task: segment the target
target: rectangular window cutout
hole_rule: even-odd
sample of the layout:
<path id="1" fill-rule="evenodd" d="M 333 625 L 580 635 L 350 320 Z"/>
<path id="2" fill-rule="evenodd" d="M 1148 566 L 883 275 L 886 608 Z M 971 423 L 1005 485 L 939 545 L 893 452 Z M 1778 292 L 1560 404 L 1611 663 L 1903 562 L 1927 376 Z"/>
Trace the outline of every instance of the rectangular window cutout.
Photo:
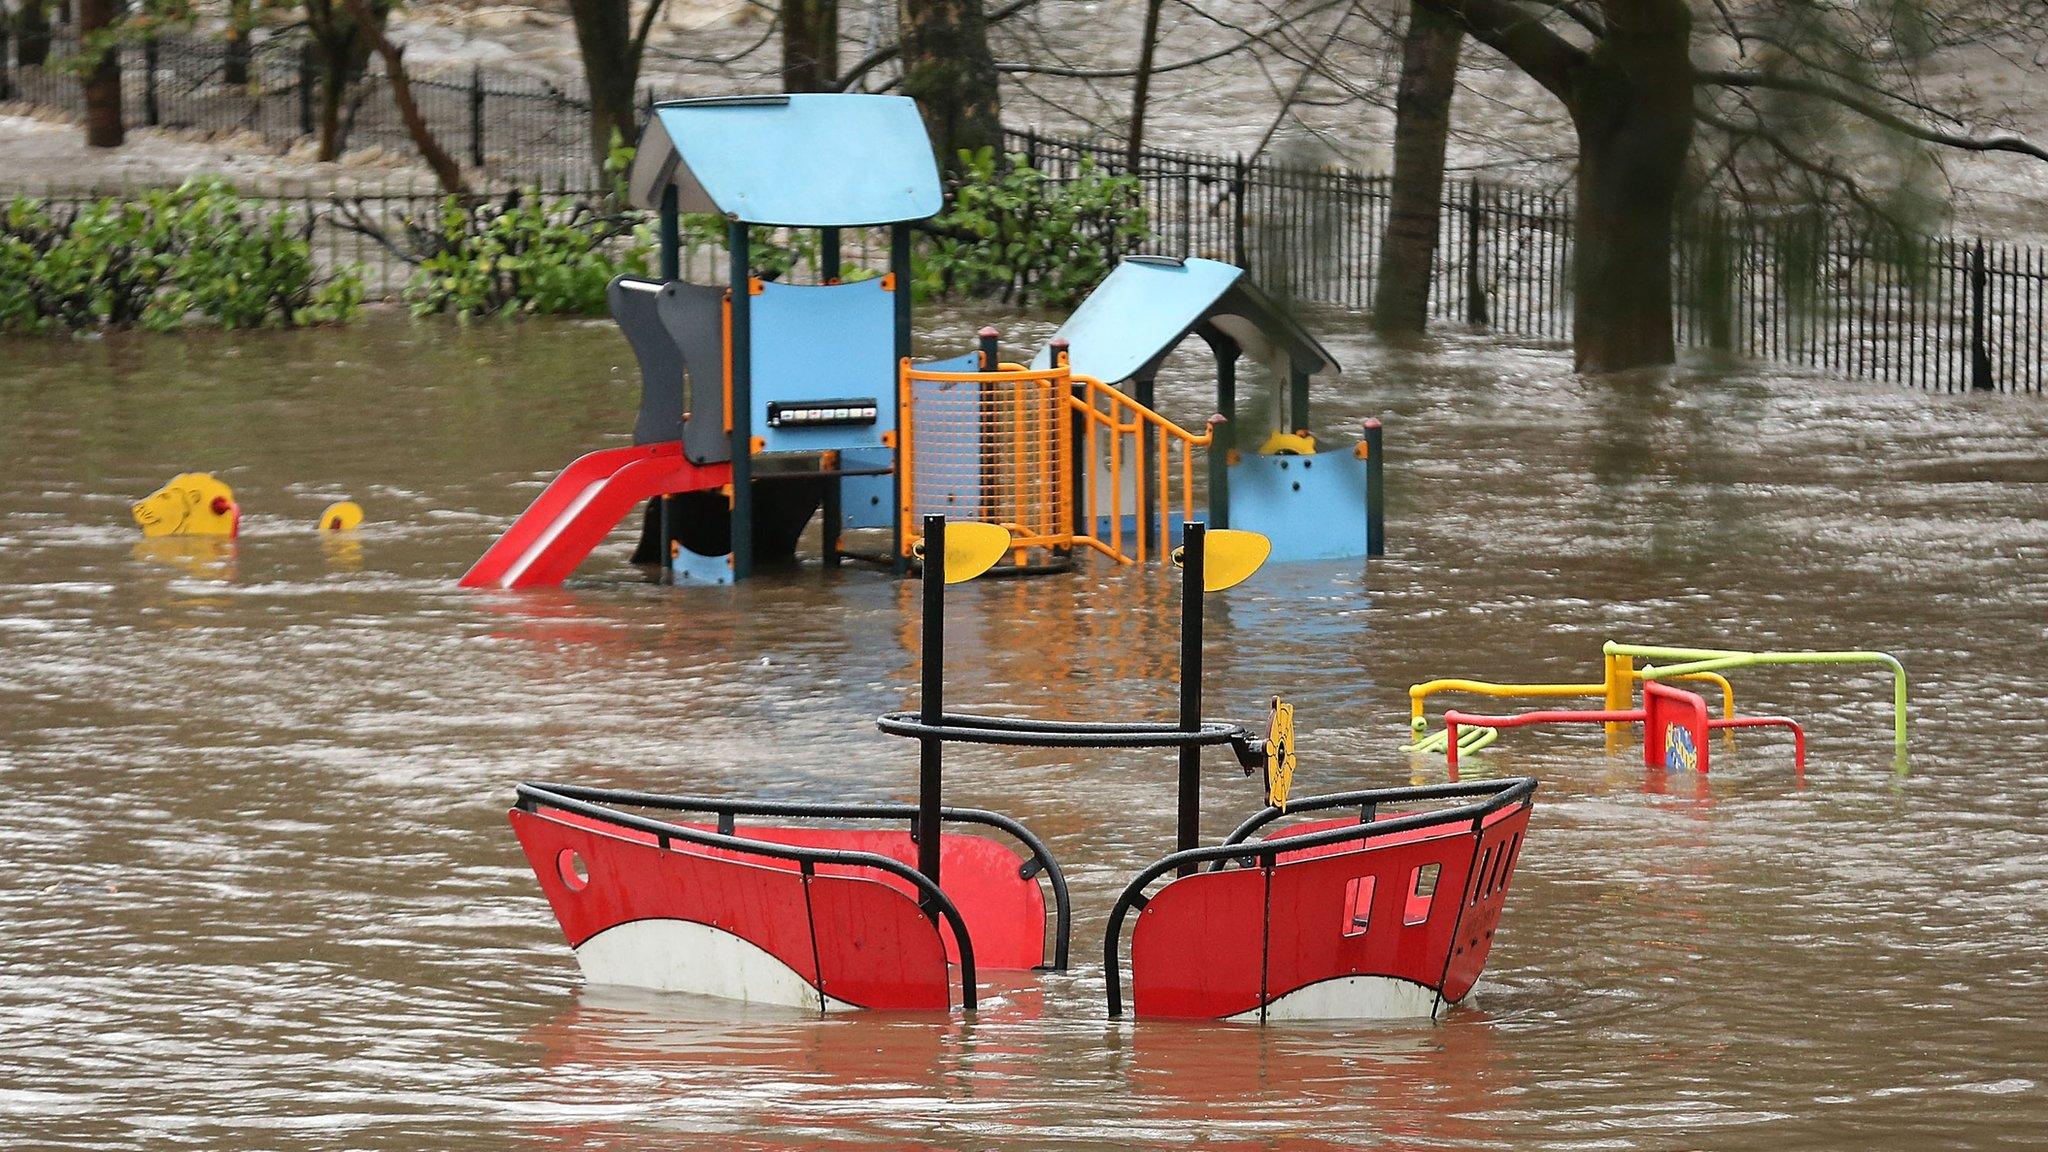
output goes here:
<path id="1" fill-rule="evenodd" d="M 1470 903 L 1476 905 L 1490 890 L 1487 886 L 1486 878 L 1490 876 L 1498 845 L 1488 846 L 1483 855 L 1477 873 L 1481 881 L 1471 885 Z"/>
<path id="2" fill-rule="evenodd" d="M 1351 879 L 1347 884 L 1344 903 L 1343 935 L 1349 937 L 1365 934 L 1369 926 L 1372 900 L 1376 881 L 1371 875 Z"/>
<path id="3" fill-rule="evenodd" d="M 1428 919 L 1441 866 L 1435 862 L 1415 868 L 1413 872 L 1411 889 L 1406 902 L 1404 922 L 1410 925 L 1420 924 Z"/>

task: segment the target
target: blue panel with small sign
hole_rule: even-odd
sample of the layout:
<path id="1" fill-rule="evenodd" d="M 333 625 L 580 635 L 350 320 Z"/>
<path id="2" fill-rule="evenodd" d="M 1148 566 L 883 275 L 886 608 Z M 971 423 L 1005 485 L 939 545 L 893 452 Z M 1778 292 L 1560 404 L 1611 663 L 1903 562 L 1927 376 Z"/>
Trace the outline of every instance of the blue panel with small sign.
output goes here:
<path id="1" fill-rule="evenodd" d="M 1249 455 L 1228 466 L 1230 528 L 1257 531 L 1272 540 L 1274 561 L 1313 560 L 1365 556 L 1367 544 L 1367 462 L 1347 450 L 1305 455 Z"/>
<path id="2" fill-rule="evenodd" d="M 840 285 L 763 284 L 751 300 L 751 371 L 752 427 L 765 452 L 809 452 L 884 447 L 884 436 L 896 427 L 896 378 L 893 297 L 881 278 Z"/>

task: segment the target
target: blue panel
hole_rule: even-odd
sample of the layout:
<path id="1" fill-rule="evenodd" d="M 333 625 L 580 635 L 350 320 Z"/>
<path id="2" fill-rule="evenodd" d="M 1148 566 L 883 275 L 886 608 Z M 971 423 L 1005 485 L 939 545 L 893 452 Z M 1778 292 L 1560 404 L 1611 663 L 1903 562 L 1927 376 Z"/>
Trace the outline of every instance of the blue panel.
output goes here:
<path id="1" fill-rule="evenodd" d="M 769 283 L 751 301 L 751 403 L 753 432 L 765 441 L 765 452 L 805 452 L 882 447 L 882 433 L 894 430 L 897 413 L 893 299 L 880 278 L 848 284 L 824 286 L 797 286 Z M 771 406 L 828 400 L 860 401 L 875 406 L 874 424 L 774 427 L 770 421 Z"/>
<path id="2" fill-rule="evenodd" d="M 1272 560 L 1282 561 L 1364 557 L 1366 548 L 1366 462 L 1347 449 L 1308 456 L 1247 456 L 1228 468 L 1230 527 L 1261 532 L 1273 541 Z"/>
<path id="3" fill-rule="evenodd" d="M 981 386 L 978 382 L 913 381 L 911 396 L 913 426 L 912 451 L 917 457 L 912 472 L 911 506 L 914 515 L 943 514 L 953 518 L 982 519 L 983 497 L 979 450 L 982 434 L 977 394 Z M 918 364 L 919 368 L 934 372 L 963 373 L 980 371 L 980 359 L 975 352 L 950 359 Z M 949 452 L 918 451 L 920 444 L 944 443 L 953 446 Z"/>
<path id="4" fill-rule="evenodd" d="M 938 213 L 944 201 L 931 143 L 914 101 L 906 97 L 864 94 L 798 94 L 787 96 L 678 101 L 658 105 L 641 140 L 629 181 L 632 200 L 643 207 L 658 207 L 662 189 L 673 183 L 683 212 L 717 212 L 748 223 L 805 227 L 862 226 L 924 219 Z"/>
<path id="5" fill-rule="evenodd" d="M 893 503 L 895 499 L 895 475 L 846 476 L 841 482 L 841 525 L 842 529 L 893 528 Z M 893 468 L 895 452 L 886 448 L 846 450 L 840 459 L 845 469 Z"/>
<path id="6" fill-rule="evenodd" d="M 695 553 L 685 547 L 678 550 L 672 564 L 673 578 L 678 583 L 720 585 L 729 585 L 734 583 L 730 555 L 706 556 Z"/>
<path id="7" fill-rule="evenodd" d="M 1134 258 L 1123 261 L 1082 303 L 1054 335 L 1070 343 L 1070 362 L 1075 372 L 1113 384 L 1120 383 L 1181 341 L 1244 272 L 1233 265 L 1202 259 L 1175 261 Z M 1033 362 L 1036 367 L 1050 366 L 1050 348 L 1041 351 Z"/>

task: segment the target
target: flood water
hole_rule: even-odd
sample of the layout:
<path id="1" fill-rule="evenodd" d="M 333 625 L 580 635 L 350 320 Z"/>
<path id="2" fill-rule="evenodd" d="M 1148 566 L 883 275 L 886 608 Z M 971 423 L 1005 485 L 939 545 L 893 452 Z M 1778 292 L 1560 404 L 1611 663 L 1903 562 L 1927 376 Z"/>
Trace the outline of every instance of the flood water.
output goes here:
<path id="1" fill-rule="evenodd" d="M 1171 754 L 958 752 L 948 800 L 1006 811 L 1039 832 L 1070 871 L 1077 913 L 1070 975 L 993 977 L 979 1018 L 799 1017 L 682 998 L 587 991 L 504 820 L 518 779 L 773 797 L 908 798 L 915 751 L 874 731 L 874 715 L 914 704 L 916 587 L 858 567 L 779 574 L 733 590 L 660 587 L 625 562 L 622 533 L 562 591 L 484 595 L 454 581 L 558 468 L 583 451 L 626 442 L 637 394 L 627 345 L 606 324 L 420 325 L 385 316 L 341 332 L 7 343 L 0 380 L 0 650 L 0 1149 L 1007 1148 L 2023 1148 L 2048 1143 L 2048 772 L 2048 405 L 2007 398 L 1959 398 L 1696 364 L 1671 379 L 1578 381 L 1561 354 L 1454 336 L 1425 352 L 1382 349 L 1350 318 L 1324 318 L 1350 382 L 1317 395 L 1327 431 L 1384 416 L 1394 496 L 1386 561 L 1275 566 L 1211 602 L 1208 711 L 1255 721 L 1275 690 L 1297 703 L 1304 792 L 1442 779 L 1442 761 L 1405 757 L 1406 684 L 1436 675 L 1592 680 L 1601 641 L 1890 650 L 1914 676 L 1910 758 L 1894 764 L 1887 680 L 1858 670 L 1762 670 L 1737 678 L 1744 710 L 1804 719 L 1813 757 L 1802 782 L 1779 734 L 1716 743 L 1711 777 L 1651 775 L 1592 731 L 1509 732 L 1467 771 L 1539 775 L 1536 815 L 1485 980 L 1442 1022 L 1358 1028 L 1106 1023 L 1098 948 L 1110 900 L 1172 841 Z M 1172 716 L 1175 580 L 1097 563 L 1080 574 L 954 588 L 950 704 L 1039 715 Z M 237 547 L 140 547 L 126 506 L 180 470 L 228 478 L 247 513 Z M 1255 784 L 1212 756 L 1205 819 L 1217 831 L 1256 806 Z M 343 494 L 363 502 L 370 522 L 347 543 L 314 534 L 319 508 Z M 1163 387 L 1168 411 L 1192 422 L 1211 401 L 1186 381 Z"/>

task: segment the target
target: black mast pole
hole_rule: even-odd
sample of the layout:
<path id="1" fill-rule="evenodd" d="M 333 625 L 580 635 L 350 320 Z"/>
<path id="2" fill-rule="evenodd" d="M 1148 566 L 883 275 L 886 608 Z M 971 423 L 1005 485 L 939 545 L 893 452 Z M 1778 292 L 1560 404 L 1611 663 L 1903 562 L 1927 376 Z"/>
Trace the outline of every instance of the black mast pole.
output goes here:
<path id="1" fill-rule="evenodd" d="M 1182 554 L 1181 636 L 1179 726 L 1185 732 L 1198 732 L 1201 723 L 1204 569 L 1204 523 L 1184 523 Z M 1176 851 L 1183 851 L 1199 846 L 1201 747 L 1190 742 L 1179 749 L 1179 804 Z M 1197 867 L 1191 864 L 1180 867 L 1179 875 L 1190 875 Z"/>
<path id="2" fill-rule="evenodd" d="M 921 723 L 930 728 L 943 724 L 943 686 L 945 555 L 945 517 L 927 514 L 923 525 L 921 683 Z M 919 870 L 937 886 L 940 882 L 940 820 L 943 743 L 936 735 L 921 736 L 917 838 Z M 927 910 L 936 917 L 936 907 Z"/>

